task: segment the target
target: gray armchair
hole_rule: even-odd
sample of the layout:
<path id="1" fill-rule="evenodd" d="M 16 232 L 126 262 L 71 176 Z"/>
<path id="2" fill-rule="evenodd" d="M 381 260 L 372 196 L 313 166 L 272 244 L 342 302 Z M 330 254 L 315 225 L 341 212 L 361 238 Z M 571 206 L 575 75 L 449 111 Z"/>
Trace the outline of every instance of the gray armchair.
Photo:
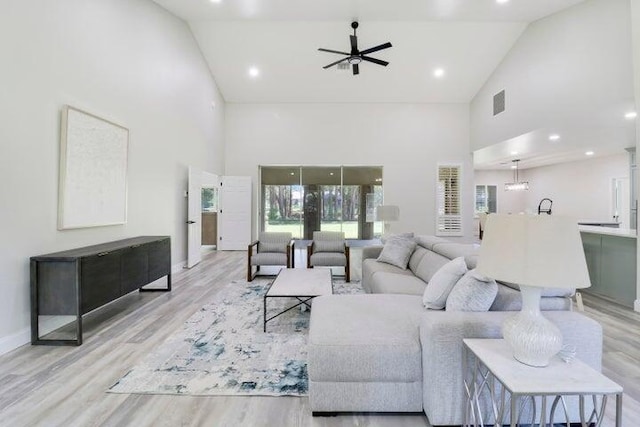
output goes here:
<path id="1" fill-rule="evenodd" d="M 263 232 L 259 234 L 259 239 L 249 244 L 248 249 L 247 281 L 251 282 L 260 270 L 260 266 L 286 266 L 286 268 L 294 268 L 294 262 L 292 252 L 293 247 L 292 240 L 292 234 L 287 232 Z M 257 267 L 255 273 L 253 273 L 253 266 Z"/>
<path id="2" fill-rule="evenodd" d="M 313 233 L 313 239 L 312 243 L 308 245 L 307 252 L 307 268 L 312 268 L 315 266 L 344 266 L 345 270 L 345 276 L 346 282 L 350 282 L 350 252 L 345 240 L 344 232 L 317 231 Z"/>

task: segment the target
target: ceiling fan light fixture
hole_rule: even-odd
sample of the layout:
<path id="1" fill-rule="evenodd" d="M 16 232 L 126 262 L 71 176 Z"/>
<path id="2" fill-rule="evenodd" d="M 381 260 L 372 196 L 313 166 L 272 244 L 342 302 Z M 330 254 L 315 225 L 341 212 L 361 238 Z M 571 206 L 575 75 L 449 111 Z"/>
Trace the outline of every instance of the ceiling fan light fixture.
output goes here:
<path id="1" fill-rule="evenodd" d="M 354 21 L 351 25 L 354 34 L 349 36 L 350 44 L 350 52 L 330 49 L 320 48 L 317 50 L 324 52 L 342 55 L 344 55 L 344 57 L 325 66 L 322 68 L 326 69 L 343 64 L 348 64 L 353 69 L 353 75 L 357 75 L 360 73 L 359 64 L 366 62 L 372 63 L 386 67 L 390 63 L 370 56 L 368 55 L 386 49 L 393 47 L 391 43 L 387 42 L 367 49 L 361 50 L 358 47 L 358 41 L 356 31 L 358 27 L 358 22 Z"/>

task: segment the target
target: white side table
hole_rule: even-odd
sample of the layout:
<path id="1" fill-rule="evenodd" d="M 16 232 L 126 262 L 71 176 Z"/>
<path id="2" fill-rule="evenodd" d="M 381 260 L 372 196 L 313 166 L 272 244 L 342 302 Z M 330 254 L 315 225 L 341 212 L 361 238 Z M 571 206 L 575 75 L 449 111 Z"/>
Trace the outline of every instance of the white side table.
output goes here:
<path id="1" fill-rule="evenodd" d="M 505 415 L 509 414 L 510 426 L 515 427 L 520 423 L 520 416 L 524 404 L 531 402 L 531 418 L 523 421 L 528 424 L 552 425 L 559 412 L 563 420 L 569 423 L 565 396 L 578 396 L 580 414 L 582 425 L 594 424 L 600 426 L 603 419 L 608 395 L 616 395 L 616 427 L 622 427 L 622 387 L 577 359 L 567 364 L 556 355 L 547 367 L 541 368 L 524 365 L 513 358 L 511 350 L 503 339 L 464 339 L 465 354 L 463 360 L 465 394 L 467 398 L 464 410 L 464 426 L 476 426 L 493 425 L 495 419 L 504 421 Z M 471 366 L 467 366 L 469 354 L 473 355 Z M 549 397 L 553 399 L 550 409 L 546 408 Z M 585 397 L 590 397 L 592 404 L 585 405 Z M 585 406 L 590 406 L 586 415 Z"/>

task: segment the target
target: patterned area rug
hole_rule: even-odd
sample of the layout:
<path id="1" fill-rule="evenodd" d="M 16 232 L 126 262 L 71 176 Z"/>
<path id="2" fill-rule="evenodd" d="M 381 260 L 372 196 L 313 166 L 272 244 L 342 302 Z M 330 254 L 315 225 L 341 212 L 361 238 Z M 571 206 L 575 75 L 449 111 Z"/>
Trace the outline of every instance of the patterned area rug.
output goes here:
<path id="1" fill-rule="evenodd" d="M 269 322 L 267 326 L 267 333 L 263 333 L 263 296 L 272 279 L 259 278 L 250 283 L 245 281 L 234 281 L 217 293 L 213 299 L 186 321 L 182 328 L 171 336 L 157 349 L 150 354 L 110 388 L 108 392 L 123 393 L 201 395 L 233 395 L 306 396 L 308 390 L 307 361 L 307 335 L 310 312 L 293 309 Z M 346 283 L 334 279 L 334 294 L 363 293 L 360 283 Z M 273 298 L 268 300 L 268 313 L 272 315 L 294 304 L 296 299 Z"/>

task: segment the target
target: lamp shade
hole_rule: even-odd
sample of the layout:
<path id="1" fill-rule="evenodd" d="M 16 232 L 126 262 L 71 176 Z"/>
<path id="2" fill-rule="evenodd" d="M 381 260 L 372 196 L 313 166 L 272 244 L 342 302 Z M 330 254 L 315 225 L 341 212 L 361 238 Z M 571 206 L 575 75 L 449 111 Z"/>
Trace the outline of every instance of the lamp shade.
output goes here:
<path id="1" fill-rule="evenodd" d="M 559 216 L 501 215 L 493 214 L 487 217 L 476 270 L 487 276 L 495 279 L 520 285 L 550 288 L 583 288 L 591 286 L 580 234 L 576 220 Z"/>
<path id="2" fill-rule="evenodd" d="M 376 221 L 399 221 L 399 207 L 394 205 L 381 205 L 376 208 Z"/>

